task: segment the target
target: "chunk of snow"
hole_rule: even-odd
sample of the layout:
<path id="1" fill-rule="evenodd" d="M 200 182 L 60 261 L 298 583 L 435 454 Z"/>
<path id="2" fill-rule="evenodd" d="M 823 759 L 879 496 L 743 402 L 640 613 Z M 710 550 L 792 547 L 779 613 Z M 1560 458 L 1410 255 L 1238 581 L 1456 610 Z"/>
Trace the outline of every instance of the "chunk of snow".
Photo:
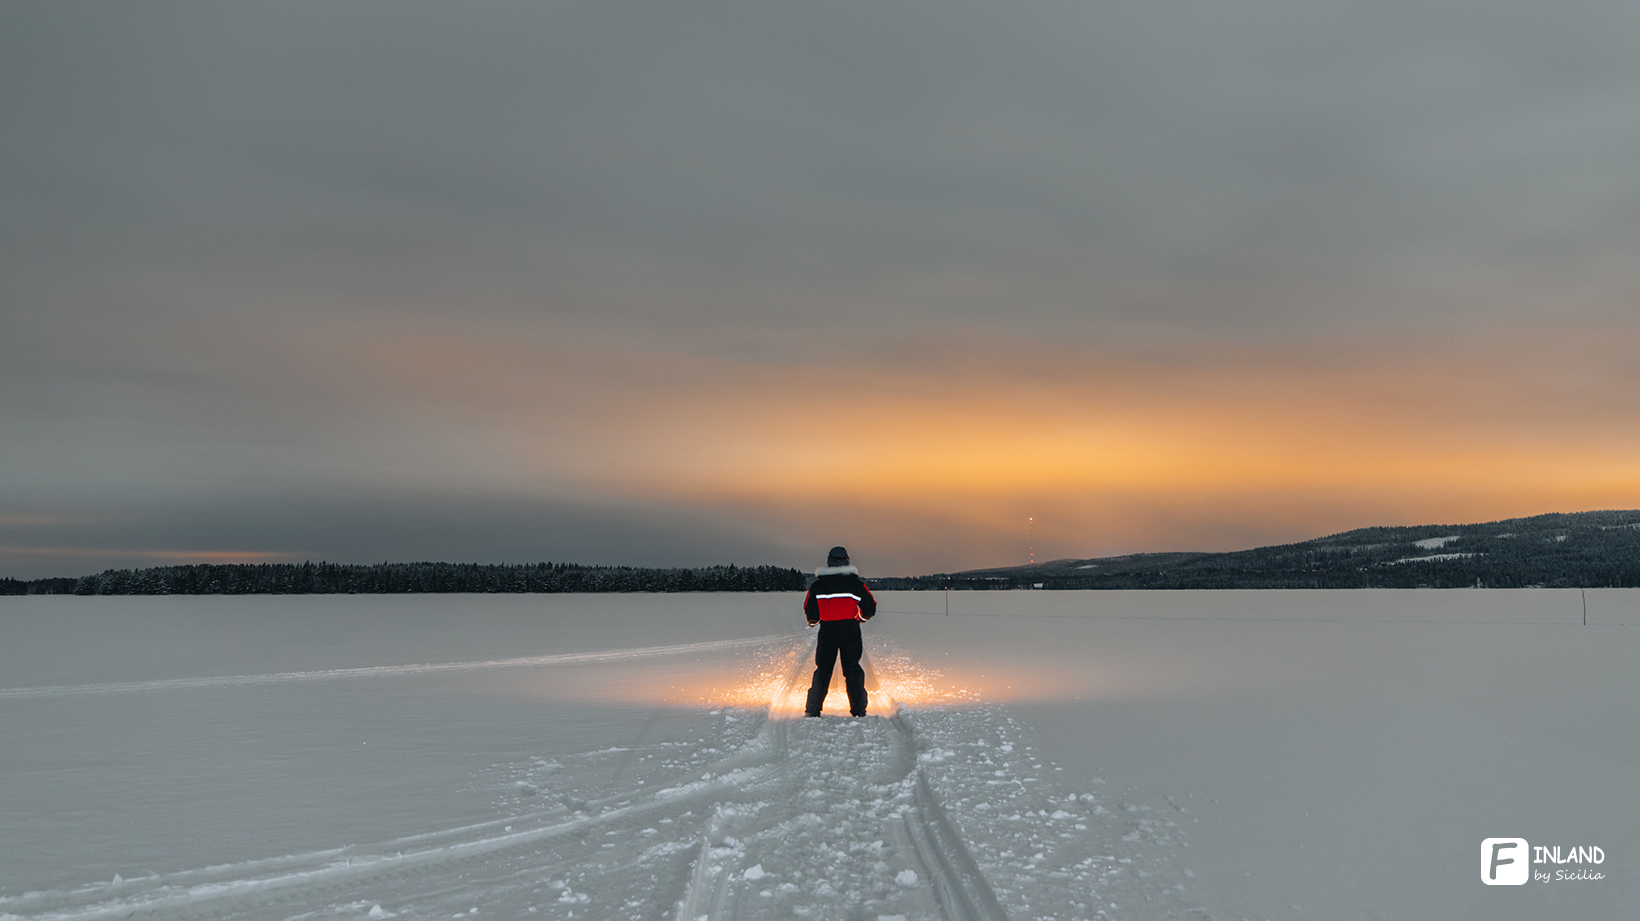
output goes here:
<path id="1" fill-rule="evenodd" d="M 760 880 L 764 878 L 766 874 L 760 862 L 759 863 L 745 870 L 742 875 L 745 880 L 752 881 Z"/>
<path id="2" fill-rule="evenodd" d="M 368 912 L 366 917 L 373 918 L 386 918 L 393 917 L 393 914 L 386 911 L 378 904 L 374 904 Z"/>
<path id="3" fill-rule="evenodd" d="M 919 882 L 918 874 L 914 870 L 906 869 L 899 872 L 895 878 L 895 882 L 899 885 L 905 888 L 915 888 Z"/>

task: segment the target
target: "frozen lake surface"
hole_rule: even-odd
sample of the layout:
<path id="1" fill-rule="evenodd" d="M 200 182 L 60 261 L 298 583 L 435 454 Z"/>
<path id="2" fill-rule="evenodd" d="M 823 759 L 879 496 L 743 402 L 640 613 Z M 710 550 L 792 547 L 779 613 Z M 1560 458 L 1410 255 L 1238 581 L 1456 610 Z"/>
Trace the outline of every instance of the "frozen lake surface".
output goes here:
<path id="1" fill-rule="evenodd" d="M 1578 591 L 952 593 L 888 593 L 867 628 L 873 719 L 796 720 L 813 648 L 793 595 L 0 598 L 0 918 L 899 918 L 1622 918 L 1640 901 L 1640 670 L 1640 591 L 1589 591 L 1587 628 Z M 1525 837 L 1532 845 L 1601 848 L 1602 864 L 1534 865 L 1550 882 L 1488 887 L 1480 882 L 1482 838 Z M 1555 880 L 1555 872 L 1584 870 L 1602 879 Z"/>

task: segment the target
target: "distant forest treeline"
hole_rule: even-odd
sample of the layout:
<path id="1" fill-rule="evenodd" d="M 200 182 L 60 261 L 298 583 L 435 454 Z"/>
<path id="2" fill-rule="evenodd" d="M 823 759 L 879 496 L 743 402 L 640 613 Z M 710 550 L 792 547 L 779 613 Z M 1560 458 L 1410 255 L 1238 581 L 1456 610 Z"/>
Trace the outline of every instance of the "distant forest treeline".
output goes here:
<path id="1" fill-rule="evenodd" d="M 806 587 L 803 572 L 770 566 L 655 569 L 550 563 L 515 565 L 456 564 L 424 562 L 359 565 L 308 562 L 300 564 L 185 565 L 136 569 L 116 569 L 85 577 L 31 580 L 0 579 L 0 595 L 47 594 L 106 595 L 510 593 L 702 592 L 802 591 Z"/>
<path id="2" fill-rule="evenodd" d="M 1223 553 L 1159 553 L 1079 560 L 1058 560 L 1042 564 L 903 578 L 872 579 L 873 588 L 910 590 L 1107 589 L 1233 589 L 1615 587 L 1640 587 L 1640 511 L 1600 511 L 1545 515 L 1480 524 L 1365 528 L 1294 544 Z"/>
<path id="3" fill-rule="evenodd" d="M 1546 515 L 1480 524 L 1365 528 L 1294 544 L 1223 553 L 1152 553 L 910 577 L 879 577 L 868 580 L 878 590 L 1139 589 L 1223 589 L 1640 587 L 1640 511 L 1601 511 Z M 43 594 L 114 595 L 147 594 L 319 594 L 799 591 L 807 586 L 804 573 L 787 568 L 718 566 L 698 569 L 652 569 L 564 564 L 502 565 L 423 563 L 361 565 L 307 564 L 200 565 L 113 570 L 86 577 L 33 580 L 0 579 L 0 595 Z"/>

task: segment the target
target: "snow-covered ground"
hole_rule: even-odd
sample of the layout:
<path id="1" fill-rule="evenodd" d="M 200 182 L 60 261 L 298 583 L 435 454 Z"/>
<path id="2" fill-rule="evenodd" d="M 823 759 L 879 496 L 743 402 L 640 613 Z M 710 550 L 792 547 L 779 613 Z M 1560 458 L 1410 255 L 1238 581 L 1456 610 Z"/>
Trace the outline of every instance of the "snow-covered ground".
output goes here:
<path id="1" fill-rule="evenodd" d="M 941 594 L 883 593 L 881 618 L 866 626 L 873 718 L 796 719 L 813 644 L 791 595 L 0 599 L 0 918 L 453 918 L 1142 918 L 1617 917 L 1640 900 L 1640 791 L 1635 786 L 1640 592 L 1591 591 L 1586 629 L 1578 592 L 967 593 Z M 1485 836 L 1603 848 L 1602 879 L 1483 887 L 1478 856 Z"/>

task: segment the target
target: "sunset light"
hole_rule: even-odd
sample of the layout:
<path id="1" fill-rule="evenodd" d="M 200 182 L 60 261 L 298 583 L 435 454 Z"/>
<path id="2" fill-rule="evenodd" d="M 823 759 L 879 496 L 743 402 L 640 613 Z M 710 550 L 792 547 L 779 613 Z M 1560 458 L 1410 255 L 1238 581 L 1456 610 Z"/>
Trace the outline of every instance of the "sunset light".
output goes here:
<path id="1" fill-rule="evenodd" d="M 1388 336 L 1352 344 L 1319 338 L 1212 350 L 1198 344 L 1063 348 L 994 335 L 982 342 L 956 333 L 941 333 L 943 362 L 926 361 L 909 342 L 875 342 L 839 389 L 852 425 L 847 439 L 834 439 L 788 408 L 807 404 L 810 383 L 839 366 L 832 355 L 823 367 L 798 354 L 770 363 L 658 347 L 647 343 L 497 341 L 468 335 L 360 340 L 346 352 L 383 396 L 426 424 L 460 424 L 486 445 L 486 463 L 520 488 L 556 489 L 569 482 L 615 501 L 735 510 L 742 520 L 784 530 L 823 514 L 867 530 L 890 573 L 961 568 L 920 547 L 931 541 L 971 565 L 1158 549 L 1234 549 L 1391 520 L 1483 520 L 1558 508 L 1621 507 L 1634 501 L 1640 429 L 1606 424 L 1631 409 L 1598 381 L 1631 374 L 1624 351 L 1575 328 L 1474 338 L 1442 333 L 1417 341 Z M 816 510 L 809 496 L 823 482 L 848 485 Z M 1520 371 L 1558 365 L 1585 367 L 1580 375 Z M 570 389 L 578 396 L 569 406 L 551 397 Z M 590 378 L 608 385 L 586 390 L 574 382 Z"/>

